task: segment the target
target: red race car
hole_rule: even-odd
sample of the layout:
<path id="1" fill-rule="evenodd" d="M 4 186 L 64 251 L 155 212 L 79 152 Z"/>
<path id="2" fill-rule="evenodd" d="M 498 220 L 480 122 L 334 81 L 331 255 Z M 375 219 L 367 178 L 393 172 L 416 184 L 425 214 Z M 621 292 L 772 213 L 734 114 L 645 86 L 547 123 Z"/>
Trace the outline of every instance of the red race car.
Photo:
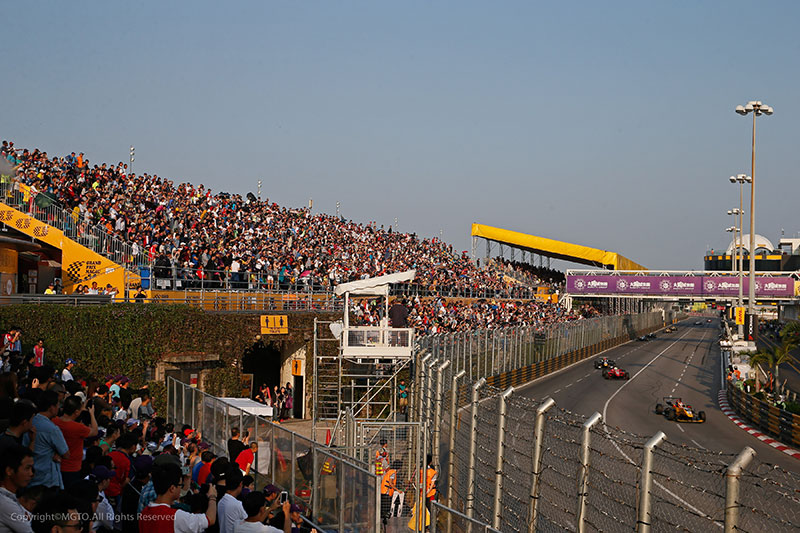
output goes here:
<path id="1" fill-rule="evenodd" d="M 604 369 L 602 374 L 605 379 L 620 379 L 627 380 L 631 377 L 628 372 L 615 366 L 608 369 Z"/>

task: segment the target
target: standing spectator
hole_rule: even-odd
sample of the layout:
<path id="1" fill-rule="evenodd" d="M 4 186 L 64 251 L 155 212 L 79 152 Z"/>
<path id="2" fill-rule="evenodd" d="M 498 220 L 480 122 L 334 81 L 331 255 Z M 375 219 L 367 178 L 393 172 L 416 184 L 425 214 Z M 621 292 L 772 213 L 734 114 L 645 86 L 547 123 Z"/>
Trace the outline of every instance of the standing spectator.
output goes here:
<path id="1" fill-rule="evenodd" d="M 120 520 L 123 533 L 138 533 L 138 521 L 136 518 L 139 511 L 139 501 L 143 491 L 144 486 L 149 482 L 151 471 L 153 467 L 153 460 L 152 456 L 142 455 L 135 458 L 132 462 L 132 468 L 134 472 L 134 478 L 123 489 L 122 494 L 120 512 Z"/>
<path id="2" fill-rule="evenodd" d="M 72 370 L 75 366 L 76 362 L 71 358 L 70 358 L 65 361 L 65 368 L 62 370 L 61 377 L 62 382 L 66 382 L 75 380 L 72 374 Z"/>
<path id="3" fill-rule="evenodd" d="M 145 390 L 141 393 L 142 401 L 141 405 L 139 408 L 139 418 L 143 420 L 151 420 L 155 417 L 155 412 L 152 406 L 152 400 L 149 391 Z"/>
<path id="4" fill-rule="evenodd" d="M 235 427 L 231 429 L 231 438 L 227 442 L 227 447 L 230 461 L 235 462 L 239 454 L 247 448 L 247 435 L 244 439 L 240 439 L 240 435 L 239 428 Z"/>
<path id="5" fill-rule="evenodd" d="M 68 446 L 60 429 L 50 420 L 57 415 L 59 407 L 58 393 L 52 390 L 42 392 L 38 406 L 38 412 L 33 418 L 33 424 L 35 428 L 34 459 L 34 475 L 31 485 L 40 485 L 51 487 L 63 488 L 63 484 L 60 467 L 60 463 L 69 452 Z M 29 443 L 28 438 L 25 443 Z"/>
<path id="6" fill-rule="evenodd" d="M 246 519 L 248 515 L 244 510 L 241 501 L 237 500 L 242 490 L 243 473 L 234 465 L 229 467 L 225 474 L 225 493 L 219 501 L 218 508 L 218 520 L 220 533 L 234 533 L 235 526 Z"/>
<path id="7" fill-rule="evenodd" d="M 250 443 L 249 447 L 241 452 L 237 457 L 235 462 L 239 467 L 244 475 L 248 475 L 250 472 L 250 468 L 253 466 L 258 449 L 258 445 L 256 441 Z"/>
<path id="8" fill-rule="evenodd" d="M 401 413 L 405 413 L 407 409 L 408 403 L 408 388 L 404 379 L 401 379 L 398 388 L 398 403 L 399 409 Z"/>
<path id="9" fill-rule="evenodd" d="M 32 404 L 27 401 L 18 401 L 13 405 L 9 421 L 9 426 L 6 430 L 0 437 L 0 457 L 6 449 L 15 446 L 22 445 L 25 436 L 29 435 L 29 449 L 34 450 L 36 434 L 32 419 L 36 411 Z"/>
<path id="10" fill-rule="evenodd" d="M 88 408 L 90 419 L 91 427 L 75 421 L 83 410 L 83 404 L 80 398 L 76 396 L 70 396 L 64 402 L 62 415 L 53 419 L 53 423 L 59 428 L 69 449 L 68 456 L 61 461 L 61 470 L 64 487 L 67 489 L 82 478 L 81 473 L 81 467 L 83 456 L 83 446 L 85 438 L 97 436 L 98 428 L 94 406 Z"/>
<path id="11" fill-rule="evenodd" d="M 293 417 L 294 397 L 294 391 L 289 381 L 286 384 L 284 396 L 284 419 L 289 419 Z"/>
<path id="12" fill-rule="evenodd" d="M 217 492 L 213 485 L 209 487 L 207 495 L 209 502 L 207 510 L 204 514 L 193 514 L 171 507 L 179 497 L 181 492 L 182 479 L 181 468 L 174 464 L 168 463 L 161 467 L 154 468 L 152 475 L 152 482 L 157 495 L 156 500 L 147 507 L 142 513 L 139 520 L 139 533 L 201 533 L 216 522 L 216 506 Z"/>
<path id="13" fill-rule="evenodd" d="M 407 328 L 407 319 L 409 312 L 405 302 L 402 303 L 398 300 L 395 301 L 389 310 L 389 316 L 392 328 Z"/>
<path id="14" fill-rule="evenodd" d="M 92 470 L 90 478 L 96 482 L 98 487 L 98 505 L 92 530 L 108 533 L 114 530 L 115 515 L 113 507 L 107 498 L 104 491 L 108 488 L 111 479 L 115 476 L 115 472 L 102 465 L 98 465 Z"/>
<path id="15" fill-rule="evenodd" d="M 29 449 L 21 446 L 15 446 L 6 450 L 0 457 L 0 532 L 28 533 L 32 531 L 31 524 L 32 514 L 17 501 L 17 494 L 19 490 L 25 488 L 31 481 L 34 475 L 32 454 Z"/>
<path id="16" fill-rule="evenodd" d="M 130 379 L 126 376 L 122 376 L 119 381 L 119 386 L 118 395 L 121 401 L 123 409 L 128 409 L 131 403 L 133 398 L 132 393 L 129 389 L 130 383 Z M 132 418 L 140 418 L 135 416 Z"/>
<path id="17" fill-rule="evenodd" d="M 107 497 L 111 499 L 114 508 L 119 510 L 119 504 L 121 497 L 122 490 L 129 481 L 129 475 L 131 467 L 131 457 L 135 451 L 138 443 L 138 437 L 132 433 L 125 433 L 117 439 L 116 445 L 116 450 L 108 454 L 112 461 L 115 474 L 105 492 Z"/>
<path id="18" fill-rule="evenodd" d="M 37 342 L 33 349 L 34 359 L 33 365 L 36 367 L 40 367 L 44 364 L 45 358 L 44 340 L 40 338 Z"/>
<path id="19" fill-rule="evenodd" d="M 259 492 L 250 492 L 243 499 L 243 508 L 248 517 L 234 528 L 234 533 L 291 533 L 292 526 L 290 516 L 290 502 L 283 502 L 284 528 L 280 529 L 264 524 L 268 514 L 265 497 L 263 493 Z"/>

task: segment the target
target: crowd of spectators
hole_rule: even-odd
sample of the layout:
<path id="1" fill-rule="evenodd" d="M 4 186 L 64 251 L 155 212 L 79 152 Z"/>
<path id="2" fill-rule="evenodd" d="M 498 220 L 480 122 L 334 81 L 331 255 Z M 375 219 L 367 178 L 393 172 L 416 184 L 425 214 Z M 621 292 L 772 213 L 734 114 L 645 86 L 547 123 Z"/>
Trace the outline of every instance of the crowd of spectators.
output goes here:
<path id="1" fill-rule="evenodd" d="M 16 168 L 17 178 L 36 195 L 45 193 L 71 212 L 77 226 L 98 225 L 114 236 L 131 244 L 133 254 L 146 256 L 157 277 L 181 280 L 181 287 L 199 285 L 201 280 L 209 288 L 231 284 L 235 288 L 286 288 L 297 285 L 322 291 L 339 283 L 413 269 L 417 270 L 416 287 L 427 293 L 440 293 L 447 296 L 490 295 L 494 297 L 514 297 L 520 294 L 520 284 L 503 276 L 502 269 L 489 265 L 479 269 L 464 252 L 459 253 L 438 238 L 421 238 L 412 233 L 402 233 L 375 223 L 362 224 L 325 214 L 312 214 L 309 209 L 291 209 L 248 195 L 214 193 L 202 184 L 176 183 L 159 175 L 129 173 L 126 164 L 91 164 L 83 153 L 52 157 L 46 152 L 36 149 L 18 149 L 11 141 L 2 141 L 1 152 Z"/>
<path id="2" fill-rule="evenodd" d="M 235 429 L 228 444 L 228 454 L 214 455 L 203 442 L 201 436 L 189 426 L 173 427 L 154 409 L 148 388 L 134 389 L 126 376 L 108 376 L 100 380 L 81 377 L 79 363 L 70 358 L 57 368 L 51 365 L 61 362 L 45 350 L 45 340 L 39 340 L 28 355 L 22 353 L 22 332 L 16 327 L 3 336 L 3 349 L 0 364 L 0 533 L 95 533 L 171 533 L 251 533 L 298 532 L 303 524 L 300 507 L 289 502 L 278 502 L 279 491 L 270 484 L 262 491 L 253 490 L 253 467 L 257 444 L 239 436 Z"/>
<path id="3" fill-rule="evenodd" d="M 557 270 L 520 261 L 506 259 L 498 256 L 494 260 L 495 264 L 500 268 L 502 272 L 511 276 L 531 286 L 546 286 L 558 289 L 563 288 L 565 283 L 565 276 L 563 272 Z"/>
<path id="4" fill-rule="evenodd" d="M 397 301 L 407 308 L 405 327 L 413 327 L 417 335 L 423 335 L 471 330 L 479 328 L 494 329 L 516 326 L 532 326 L 543 329 L 552 324 L 595 317 L 600 314 L 594 307 L 587 305 L 571 310 L 550 302 L 535 300 L 525 301 L 503 300 L 489 300 L 465 301 L 457 299 L 433 298 L 426 299 L 416 297 Z M 378 299 L 365 298 L 351 301 L 351 324 L 377 326 L 381 324 L 383 317 L 383 307 Z M 386 322 L 391 326 L 390 316 Z"/>

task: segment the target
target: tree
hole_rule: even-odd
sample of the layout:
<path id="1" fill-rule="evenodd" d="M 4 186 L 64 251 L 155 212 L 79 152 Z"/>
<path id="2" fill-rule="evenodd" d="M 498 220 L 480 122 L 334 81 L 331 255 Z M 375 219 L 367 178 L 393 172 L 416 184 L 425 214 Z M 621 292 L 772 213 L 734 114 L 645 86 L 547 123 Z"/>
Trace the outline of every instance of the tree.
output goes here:
<path id="1" fill-rule="evenodd" d="M 800 345 L 800 321 L 791 321 L 782 327 L 780 332 L 780 336 L 783 341 L 788 341 L 796 345 Z"/>
<path id="2" fill-rule="evenodd" d="M 784 339 L 783 343 L 767 349 L 758 351 L 750 357 L 750 365 L 767 366 L 772 372 L 776 383 L 779 378 L 779 365 L 792 359 L 790 355 L 791 350 L 795 348 L 796 344 L 788 340 Z M 757 384 L 758 382 L 758 373 L 757 375 Z"/>

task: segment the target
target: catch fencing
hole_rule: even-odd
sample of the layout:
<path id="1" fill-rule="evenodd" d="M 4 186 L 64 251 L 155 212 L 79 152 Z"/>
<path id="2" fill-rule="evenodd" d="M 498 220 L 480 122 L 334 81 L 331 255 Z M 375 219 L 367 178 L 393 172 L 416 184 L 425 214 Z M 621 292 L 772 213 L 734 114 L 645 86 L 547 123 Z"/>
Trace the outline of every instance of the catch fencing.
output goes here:
<path id="1" fill-rule="evenodd" d="M 540 401 L 517 396 L 512 387 L 502 389 L 489 385 L 483 377 L 468 385 L 462 356 L 441 360 L 427 354 L 419 367 L 423 426 L 428 430 L 440 476 L 438 489 L 443 508 L 438 509 L 437 531 L 484 531 L 487 526 L 503 532 L 616 531 L 759 531 L 767 524 L 770 531 L 797 531 L 800 526 L 800 476 L 758 459 L 748 446 L 739 455 L 716 453 L 705 449 L 672 444 L 663 433 L 643 437 L 604 425 L 599 412 L 588 418 L 559 408 L 551 398 Z M 458 373 L 449 373 L 458 358 Z"/>
<path id="2" fill-rule="evenodd" d="M 286 429 L 266 418 L 249 413 L 224 401 L 170 377 L 167 381 L 167 421 L 177 425 L 188 424 L 201 433 L 203 439 L 217 455 L 228 456 L 227 441 L 234 427 L 239 428 L 241 435 L 248 435 L 250 440 L 259 443 L 253 468 L 256 490 L 270 483 L 292 495 L 292 502 L 299 504 L 314 521 L 306 520 L 319 531 L 359 532 L 378 531 L 379 524 L 380 479 L 362 462 L 333 448 L 326 447 Z"/>

